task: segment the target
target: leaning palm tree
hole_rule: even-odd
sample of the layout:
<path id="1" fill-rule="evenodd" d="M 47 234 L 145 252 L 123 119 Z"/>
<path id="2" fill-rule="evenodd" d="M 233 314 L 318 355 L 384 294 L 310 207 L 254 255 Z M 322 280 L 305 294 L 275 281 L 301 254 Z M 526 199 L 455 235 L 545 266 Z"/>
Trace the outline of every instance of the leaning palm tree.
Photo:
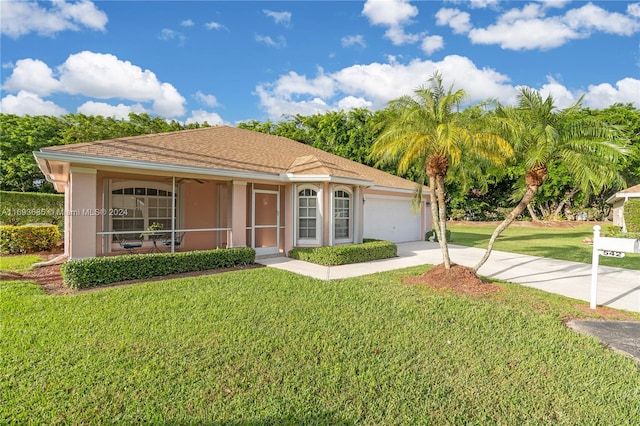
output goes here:
<path id="1" fill-rule="evenodd" d="M 414 96 L 406 95 L 391 101 L 388 106 L 386 126 L 371 148 L 371 156 L 380 162 L 397 164 L 398 174 L 403 175 L 410 169 L 418 170 L 418 184 L 415 201 L 422 202 L 422 189 L 428 177 L 430 203 L 434 229 L 442 251 L 444 267 L 449 270 L 451 266 L 446 235 L 446 219 L 445 178 L 450 170 L 466 175 L 481 176 L 480 167 L 488 163 L 502 165 L 513 152 L 509 143 L 498 135 L 475 129 L 468 117 L 458 112 L 460 106 L 466 97 L 465 90 L 444 89 L 442 75 L 437 72 L 428 80 L 430 85 L 414 90 Z"/>
<path id="2" fill-rule="evenodd" d="M 626 154 L 625 143 L 620 137 L 620 129 L 580 113 L 582 98 L 572 106 L 560 111 L 555 109 L 553 97 L 547 96 L 545 100 L 538 91 L 523 87 L 519 92 L 517 105 L 513 107 L 499 106 L 496 110 L 496 120 L 501 124 L 504 136 L 511 141 L 516 153 L 516 161 L 526 169 L 524 179 L 524 192 L 520 201 L 493 232 L 484 255 L 474 268 L 476 273 L 488 259 L 497 238 L 527 207 L 548 175 L 549 167 L 560 164 L 574 177 L 580 189 L 588 193 L 592 191 L 598 192 L 607 186 L 622 183 L 622 178 L 613 166 Z"/>

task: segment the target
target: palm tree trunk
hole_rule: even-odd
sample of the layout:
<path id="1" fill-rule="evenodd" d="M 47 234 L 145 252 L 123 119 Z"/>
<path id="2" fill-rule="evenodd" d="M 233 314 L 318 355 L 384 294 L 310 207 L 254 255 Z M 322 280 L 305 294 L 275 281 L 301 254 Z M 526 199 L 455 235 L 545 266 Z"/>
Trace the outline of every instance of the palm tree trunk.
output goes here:
<path id="1" fill-rule="evenodd" d="M 436 181 L 435 177 L 431 176 L 429 178 L 429 188 L 430 204 L 432 216 L 432 227 L 436 234 L 436 239 L 441 242 L 441 230 L 439 222 L 438 206 L 437 202 L 436 193 Z"/>
<path id="2" fill-rule="evenodd" d="M 520 215 L 529 204 L 537 192 L 538 186 L 528 185 L 527 189 L 524 196 L 518 204 L 509 214 L 504 220 L 494 231 L 491 237 L 484 255 L 477 265 L 473 268 L 476 273 L 484 264 L 488 259 L 491 253 L 494 244 L 499 235 L 513 222 L 518 215 Z"/>
<path id="3" fill-rule="evenodd" d="M 553 215 L 553 219 L 557 221 L 558 220 L 561 213 L 566 204 L 571 200 L 580 189 L 581 188 L 573 188 L 560 202 L 555 210 Z"/>
<path id="4" fill-rule="evenodd" d="M 528 203 L 530 204 L 527 204 L 527 209 L 531 217 L 532 221 L 539 221 L 539 219 L 532 204 Z"/>
<path id="5" fill-rule="evenodd" d="M 445 269 L 451 269 L 451 262 L 448 249 L 448 245 L 446 235 L 446 207 L 444 189 L 444 176 L 440 175 L 437 175 L 437 189 L 438 207 L 440 231 L 439 241 L 443 256 L 443 261 Z"/>

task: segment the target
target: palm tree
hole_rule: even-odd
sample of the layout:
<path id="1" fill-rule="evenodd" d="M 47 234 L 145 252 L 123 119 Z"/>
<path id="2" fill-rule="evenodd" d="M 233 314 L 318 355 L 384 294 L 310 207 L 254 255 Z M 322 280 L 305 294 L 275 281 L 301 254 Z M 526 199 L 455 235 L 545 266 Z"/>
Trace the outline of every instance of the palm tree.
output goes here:
<path id="1" fill-rule="evenodd" d="M 523 87 L 518 96 L 518 101 L 515 107 L 498 106 L 495 117 L 502 126 L 505 137 L 511 141 L 516 152 L 516 160 L 525 167 L 524 194 L 516 206 L 493 232 L 484 256 L 474 268 L 476 273 L 489 257 L 496 239 L 527 207 L 548 175 L 549 167 L 560 164 L 573 176 L 581 190 L 598 192 L 609 185 L 622 183 L 622 178 L 614 166 L 627 152 L 623 142 L 619 137 L 619 128 L 580 113 L 582 97 L 576 104 L 557 112 L 552 96 L 547 96 L 544 100 L 538 91 Z"/>
<path id="2" fill-rule="evenodd" d="M 508 142 L 499 136 L 473 128 L 468 116 L 458 113 L 459 108 L 466 97 L 465 90 L 444 89 L 442 75 L 436 71 L 429 80 L 430 85 L 416 89 L 413 96 L 406 95 L 391 101 L 388 106 L 386 126 L 372 147 L 371 156 L 381 163 L 397 163 L 398 174 L 403 175 L 413 167 L 418 171 L 419 183 L 415 200 L 422 201 L 422 189 L 428 177 L 431 210 L 434 229 L 443 254 L 444 267 L 449 270 L 451 266 L 446 235 L 446 221 L 445 178 L 450 169 L 456 174 L 481 176 L 480 170 L 487 164 L 504 164 L 513 151 Z"/>

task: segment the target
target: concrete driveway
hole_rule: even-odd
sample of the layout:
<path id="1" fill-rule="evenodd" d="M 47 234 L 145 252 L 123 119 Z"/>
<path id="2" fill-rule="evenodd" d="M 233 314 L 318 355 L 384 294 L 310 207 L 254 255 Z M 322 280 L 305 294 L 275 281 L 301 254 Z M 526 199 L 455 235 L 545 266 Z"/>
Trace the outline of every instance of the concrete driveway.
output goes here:
<path id="1" fill-rule="evenodd" d="M 591 265 L 587 264 L 495 251 L 479 271 L 479 275 L 516 283 L 585 301 L 590 302 Z M 424 264 L 438 264 L 442 262 L 442 256 L 438 243 L 420 242 L 398 243 L 398 258 L 348 265 L 326 267 L 283 257 L 257 259 L 258 263 L 325 280 L 347 278 Z M 600 266 L 598 280 L 597 305 L 636 312 L 640 312 L 640 271 Z M 452 262 L 466 266 L 475 266 L 485 251 L 481 249 L 454 245 L 449 246 Z"/>

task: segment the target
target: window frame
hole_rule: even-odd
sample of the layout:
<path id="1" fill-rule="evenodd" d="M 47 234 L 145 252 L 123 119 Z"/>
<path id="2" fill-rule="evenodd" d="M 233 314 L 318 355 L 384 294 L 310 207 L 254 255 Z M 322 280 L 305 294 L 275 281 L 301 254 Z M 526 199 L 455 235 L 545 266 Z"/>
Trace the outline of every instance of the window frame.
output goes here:
<path id="1" fill-rule="evenodd" d="M 316 246 L 321 244 L 323 228 L 322 223 L 322 188 L 316 185 L 304 184 L 302 185 L 297 185 L 294 192 L 295 200 L 295 210 L 294 214 L 295 230 L 295 240 L 297 246 Z M 315 219 L 316 223 L 315 234 L 313 238 L 300 236 L 300 219 L 313 219 L 307 216 L 303 217 L 300 216 L 300 192 L 305 191 L 306 190 L 311 190 L 316 192 L 315 197 L 311 196 L 301 196 L 310 199 L 315 199 L 316 203 L 315 208 L 316 212 Z"/>
<path id="2" fill-rule="evenodd" d="M 149 216 L 151 208 L 158 209 L 167 209 L 168 213 L 167 217 L 159 220 L 169 220 L 169 226 L 164 228 L 165 231 L 171 231 L 171 214 L 173 199 L 175 197 L 176 206 L 175 213 L 175 227 L 179 230 L 180 206 L 179 200 L 180 190 L 177 185 L 175 194 L 163 196 L 159 195 L 148 194 L 148 189 L 159 191 L 165 191 L 170 194 L 172 191 L 172 185 L 160 182 L 146 181 L 125 180 L 123 181 L 112 182 L 109 186 L 109 206 L 114 211 L 118 209 L 127 207 L 115 207 L 114 200 L 114 196 L 123 195 L 130 195 L 135 199 L 140 197 L 144 197 L 144 202 L 141 209 L 142 213 L 143 228 L 141 231 L 146 230 L 150 224 L 159 219 L 157 215 L 152 218 Z M 159 199 L 167 199 L 171 202 L 166 206 L 150 206 L 150 198 Z M 116 216 L 111 216 L 108 221 L 109 230 L 112 232 L 118 232 L 114 228 L 114 220 L 120 219 Z M 132 194 L 114 194 L 115 191 L 123 191 L 130 188 L 134 189 Z M 145 194 L 135 194 L 136 188 L 145 188 Z M 139 229 L 131 229 L 137 231 Z M 127 229 L 122 231 L 128 231 Z"/>
<path id="3" fill-rule="evenodd" d="M 333 244 L 342 244 L 353 243 L 354 239 L 354 189 L 340 185 L 331 187 L 331 235 Z M 347 237 L 337 237 L 336 232 L 336 225 L 338 219 L 342 220 L 347 219 L 347 230 L 348 234 Z M 348 204 L 348 216 L 339 218 L 336 216 L 338 205 L 337 200 L 347 200 Z M 346 193 L 349 197 L 344 197 L 336 198 L 336 192 L 341 192 Z M 344 209 L 344 206 L 339 208 Z"/>

